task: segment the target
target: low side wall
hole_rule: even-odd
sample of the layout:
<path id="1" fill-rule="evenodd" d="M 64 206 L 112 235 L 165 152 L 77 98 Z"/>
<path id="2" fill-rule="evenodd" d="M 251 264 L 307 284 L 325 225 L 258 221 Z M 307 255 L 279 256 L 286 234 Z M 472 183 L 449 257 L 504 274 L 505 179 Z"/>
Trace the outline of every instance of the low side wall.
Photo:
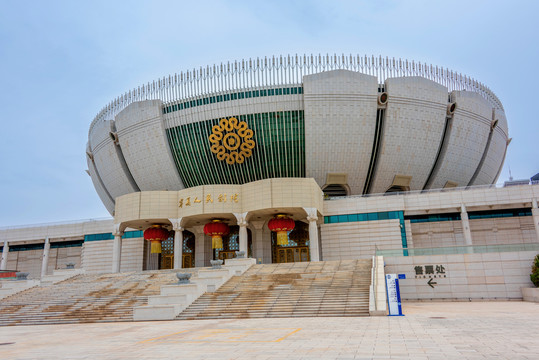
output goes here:
<path id="1" fill-rule="evenodd" d="M 36 250 L 14 251 L 8 253 L 7 269 L 16 270 L 22 272 L 28 272 L 30 278 L 37 279 L 41 277 L 41 270 L 43 255 L 43 249 L 38 249 Z M 49 256 L 47 266 L 47 275 L 51 275 L 55 269 L 65 269 L 67 263 L 74 263 L 76 268 L 80 268 L 81 260 L 81 247 L 67 247 L 63 248 L 51 248 L 49 251 Z"/>
<path id="2" fill-rule="evenodd" d="M 38 250 L 16 251 L 10 251 L 8 254 L 7 269 L 12 270 L 16 270 L 22 272 L 28 272 L 30 278 L 36 279 L 41 277 L 41 269 L 43 252 L 42 248 Z M 54 261 L 53 259 L 49 258 L 50 262 Z"/>
<path id="3" fill-rule="evenodd" d="M 533 258 L 537 255 L 535 251 L 524 251 L 522 252 L 514 252 L 471 254 L 439 255 L 399 257 L 384 257 L 385 263 L 385 273 L 406 274 L 406 280 L 400 280 L 401 299 L 406 300 L 471 300 L 522 299 L 521 287 L 531 287 L 530 275 Z"/>
<path id="4" fill-rule="evenodd" d="M 333 224 L 324 224 L 320 226 L 321 236 L 322 260 L 326 261 L 337 260 L 367 259 L 372 257 L 375 252 L 376 247 L 379 249 L 392 249 L 402 247 L 402 242 L 400 225 L 399 220 L 388 220 L 353 222 Z"/>
<path id="5" fill-rule="evenodd" d="M 102 240 L 100 241 L 88 241 L 83 244 L 82 261 L 82 268 L 88 273 L 106 273 L 111 272 L 112 266 L 112 262 L 113 240 Z M 130 238 L 122 240 L 121 259 L 121 272 L 136 271 L 142 271 L 143 261 L 143 254 L 144 238 Z"/>

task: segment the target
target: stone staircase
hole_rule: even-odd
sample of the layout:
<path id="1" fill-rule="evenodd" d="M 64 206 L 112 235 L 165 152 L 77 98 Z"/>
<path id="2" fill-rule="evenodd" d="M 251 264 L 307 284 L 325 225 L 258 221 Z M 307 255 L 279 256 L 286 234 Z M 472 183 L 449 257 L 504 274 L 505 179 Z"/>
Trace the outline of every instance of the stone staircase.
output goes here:
<path id="1" fill-rule="evenodd" d="M 204 294 L 178 315 L 177 319 L 191 320 L 196 319 L 245 318 L 293 317 L 352 316 L 369 316 L 369 288 L 371 284 L 371 274 L 372 260 L 368 260 L 355 260 L 258 265 L 253 266 L 241 276 L 234 276 L 215 292 Z"/>
<path id="2" fill-rule="evenodd" d="M 172 270 L 162 270 L 113 274 L 77 275 L 67 280 L 55 283 L 47 282 L 5 298 L 0 303 L 0 326 L 20 325 L 55 324 L 98 322 L 133 321 L 133 308 L 147 303 L 148 296 L 159 294 L 162 285 L 177 282 L 176 271 Z"/>

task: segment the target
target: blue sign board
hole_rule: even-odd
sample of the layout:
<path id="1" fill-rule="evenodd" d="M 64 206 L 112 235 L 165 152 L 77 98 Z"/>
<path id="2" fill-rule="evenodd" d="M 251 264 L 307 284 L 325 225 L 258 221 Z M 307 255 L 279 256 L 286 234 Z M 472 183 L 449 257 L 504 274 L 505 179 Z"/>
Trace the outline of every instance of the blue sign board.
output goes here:
<path id="1" fill-rule="evenodd" d="M 399 285 L 399 279 L 403 274 L 398 275 L 396 274 L 386 274 L 386 289 L 388 305 L 389 312 L 389 316 L 403 316 L 402 311 L 400 292 Z"/>

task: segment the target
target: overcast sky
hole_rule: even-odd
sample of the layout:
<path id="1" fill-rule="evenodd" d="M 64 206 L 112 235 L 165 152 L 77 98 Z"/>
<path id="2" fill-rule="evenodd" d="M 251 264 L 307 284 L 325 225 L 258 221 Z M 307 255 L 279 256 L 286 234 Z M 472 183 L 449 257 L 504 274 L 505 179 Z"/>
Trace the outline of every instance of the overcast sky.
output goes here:
<path id="1" fill-rule="evenodd" d="M 110 216 L 100 201 L 86 172 L 85 149 L 89 125 L 98 111 L 112 99 L 130 89 L 163 76 L 205 65 L 252 57 L 311 53 L 364 54 L 406 58 L 445 67 L 470 76 L 486 84 L 500 99 L 504 105 L 512 140 L 498 183 L 508 179 L 510 166 L 514 179 L 529 178 L 539 171 L 538 137 L 539 133 L 534 84 L 538 84 L 539 47 L 538 2 L 534 1 L 334 1 L 81 1 L 22 1 L 0 0 L 0 189 L 1 193 L 0 226 L 66 221 Z"/>

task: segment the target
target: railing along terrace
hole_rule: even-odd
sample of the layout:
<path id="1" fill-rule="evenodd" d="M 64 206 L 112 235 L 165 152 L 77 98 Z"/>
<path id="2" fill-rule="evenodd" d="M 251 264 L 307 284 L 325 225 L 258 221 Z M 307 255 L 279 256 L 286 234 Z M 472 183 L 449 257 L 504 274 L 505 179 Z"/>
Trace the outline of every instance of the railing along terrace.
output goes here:
<path id="1" fill-rule="evenodd" d="M 494 107 L 503 110 L 503 106 L 497 96 L 486 86 L 470 77 L 449 69 L 419 62 L 378 56 L 342 55 L 302 55 L 276 56 L 229 62 L 178 73 L 142 85 L 119 96 L 104 107 L 95 117 L 90 127 L 90 133 L 96 122 L 110 120 L 118 113 L 130 104 L 137 101 L 159 99 L 166 103 L 214 93 L 226 92 L 240 89 L 297 84 L 301 84 L 303 76 L 330 70 L 343 69 L 376 76 L 381 84 L 387 79 L 393 77 L 419 76 L 429 79 L 447 87 L 449 91 L 464 90 L 478 93 Z"/>
<path id="2" fill-rule="evenodd" d="M 93 222 L 101 222 L 109 220 L 111 221 L 115 219 L 111 217 L 102 217 L 100 218 L 95 218 L 76 220 L 69 220 L 57 222 L 41 223 L 28 224 L 20 225 L 4 226 L 0 226 L 0 230 L 10 230 L 27 228 L 44 227 L 49 227 L 65 225 L 79 224 Z"/>
<path id="3" fill-rule="evenodd" d="M 376 248 L 375 253 L 376 256 L 392 257 L 409 256 L 438 255 L 464 254 L 479 253 L 517 252 L 520 251 L 539 251 L 539 243 L 520 243 L 518 244 L 505 244 L 483 245 L 459 246 L 424 248 L 406 248 L 380 249 Z"/>
<path id="4" fill-rule="evenodd" d="M 365 194 L 342 196 L 324 197 L 324 201 L 339 200 L 350 198 L 356 198 L 375 197 L 388 196 L 409 195 L 431 193 L 448 192 L 468 190 L 474 190 L 496 188 L 502 188 L 515 186 L 516 185 L 512 185 L 508 186 L 503 183 L 496 184 L 489 184 L 466 186 L 459 187 L 441 188 L 430 189 L 420 190 L 414 190 L 393 192 Z M 520 184 L 516 186 L 527 186 L 539 185 L 539 182 L 531 182 L 528 184 Z"/>

